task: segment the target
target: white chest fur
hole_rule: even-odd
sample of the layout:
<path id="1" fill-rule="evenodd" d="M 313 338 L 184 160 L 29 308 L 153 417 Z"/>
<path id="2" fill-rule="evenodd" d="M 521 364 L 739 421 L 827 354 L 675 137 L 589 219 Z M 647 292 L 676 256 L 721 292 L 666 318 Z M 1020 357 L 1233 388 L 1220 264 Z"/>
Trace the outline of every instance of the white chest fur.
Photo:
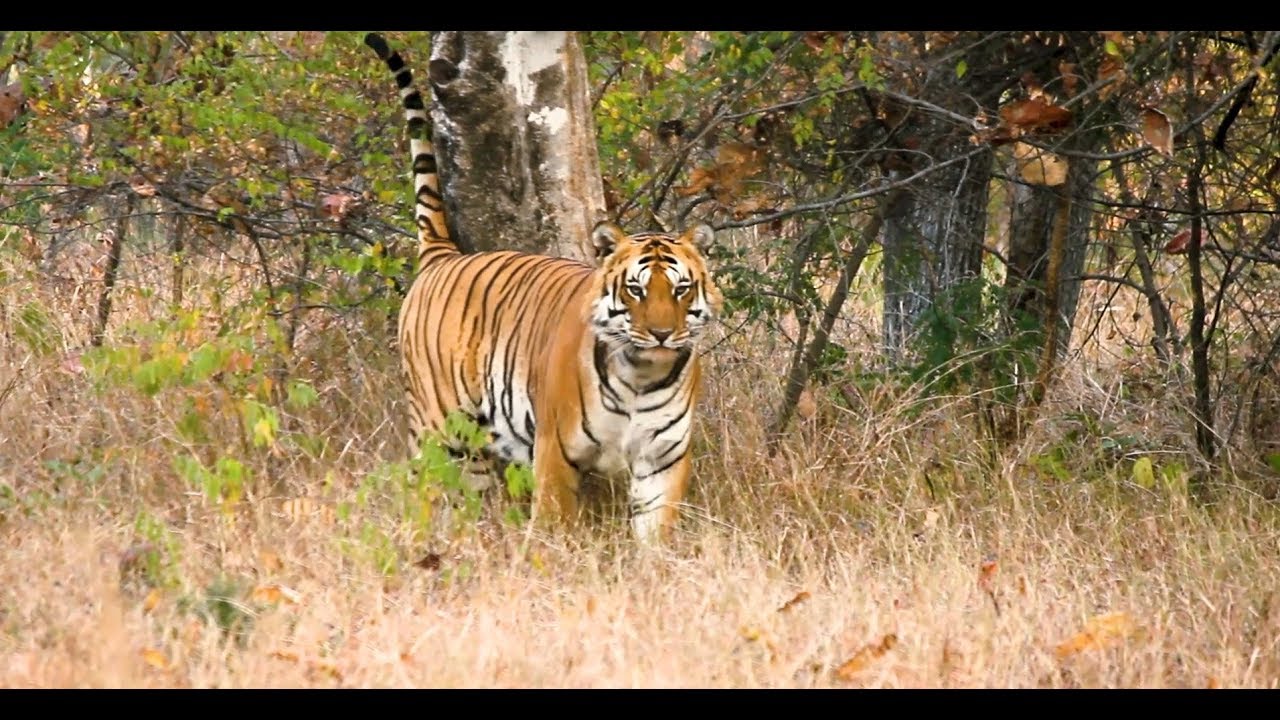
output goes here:
<path id="1" fill-rule="evenodd" d="M 600 474 L 617 477 L 644 472 L 683 450 L 689 430 L 688 360 L 684 359 L 668 364 L 650 366 L 629 364 L 624 358 L 609 362 L 608 375 L 596 385 L 596 402 L 587 403 L 581 448 L 587 464 Z"/>

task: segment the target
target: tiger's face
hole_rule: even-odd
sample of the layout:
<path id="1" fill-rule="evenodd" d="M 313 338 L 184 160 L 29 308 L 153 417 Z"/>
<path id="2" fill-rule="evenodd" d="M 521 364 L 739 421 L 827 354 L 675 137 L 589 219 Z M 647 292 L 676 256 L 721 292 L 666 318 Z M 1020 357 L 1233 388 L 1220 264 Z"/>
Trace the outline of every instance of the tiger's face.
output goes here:
<path id="1" fill-rule="evenodd" d="M 706 225 L 695 226 L 682 234 L 644 233 L 628 235 L 611 223 L 601 223 L 593 230 L 592 239 L 603 268 L 595 288 L 591 321 L 598 336 L 614 349 L 625 348 L 631 355 L 652 360 L 668 359 L 691 347 L 721 311 L 722 297 L 703 259 L 702 252 L 713 241 L 713 231 Z"/>

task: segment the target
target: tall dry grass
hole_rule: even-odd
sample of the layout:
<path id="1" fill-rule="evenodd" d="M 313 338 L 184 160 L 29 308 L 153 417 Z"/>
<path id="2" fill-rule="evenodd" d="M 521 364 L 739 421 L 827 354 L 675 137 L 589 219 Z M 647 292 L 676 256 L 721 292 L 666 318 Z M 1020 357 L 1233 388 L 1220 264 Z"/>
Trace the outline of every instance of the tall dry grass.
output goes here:
<path id="1" fill-rule="evenodd" d="M 1212 476 L 1193 494 L 1184 485 L 1195 471 L 1176 392 L 1133 395 L 1119 370 L 1089 355 L 1070 363 L 1025 439 L 1002 447 L 985 439 L 970 396 L 921 400 L 910 386 L 861 389 L 852 404 L 818 393 L 773 458 L 764 451 L 765 410 L 776 401 L 785 349 L 767 328 L 747 328 L 722 342 L 708 360 L 708 386 L 697 427 L 696 479 L 678 537 L 660 552 L 637 549 L 620 520 L 607 514 L 572 535 L 540 535 L 502 518 L 512 501 L 491 493 L 475 522 L 451 522 L 446 506 L 427 530 L 406 524 L 384 486 L 365 481 L 400 457 L 399 382 L 384 340 L 357 322 L 310 326 L 301 334 L 293 371 L 316 385 L 321 401 L 289 421 L 328 445 L 321 453 L 280 450 L 242 457 L 257 473 L 244 499 L 225 512 L 174 473 L 175 453 L 240 453 L 232 421 L 216 424 L 213 440 L 195 449 L 175 434 L 183 392 L 146 397 L 122 387 L 97 393 L 71 360 L 85 335 L 84 290 L 76 294 L 7 268 L 2 314 L 9 328 L 22 305 L 35 299 L 55 322 L 59 346 L 43 355 L 9 332 L 0 356 L 0 686 L 22 687 L 1276 687 L 1280 679 L 1280 522 L 1248 477 Z M 112 328 L 167 312 L 161 300 L 129 291 L 152 281 L 138 265 L 123 283 Z M 1133 482 L 1134 450 L 1106 440 L 1138 435 L 1159 468 L 1185 465 L 1150 489 Z"/>

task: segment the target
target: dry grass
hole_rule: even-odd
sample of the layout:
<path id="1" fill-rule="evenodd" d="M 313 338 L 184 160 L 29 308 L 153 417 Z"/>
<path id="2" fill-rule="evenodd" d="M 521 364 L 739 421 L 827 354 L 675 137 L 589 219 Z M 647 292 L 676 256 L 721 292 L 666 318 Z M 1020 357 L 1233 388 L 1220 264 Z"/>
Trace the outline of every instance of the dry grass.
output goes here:
<path id="1" fill-rule="evenodd" d="M 1108 455 L 1088 433 L 1066 442 L 1073 411 L 1088 410 L 1111 425 L 1135 424 L 1176 445 L 1182 429 L 1155 405 L 1120 409 L 1107 386 L 1074 372 L 1027 440 L 996 452 L 977 438 L 969 400 L 936 401 L 913 415 L 900 392 L 867 390 L 862 408 L 840 409 L 822 398 L 774 459 L 761 451 L 763 418 L 779 374 L 761 335 L 742 335 L 716 351 L 700 424 L 696 487 L 677 542 L 660 553 L 633 548 L 622 524 L 605 518 L 571 537 L 533 535 L 500 519 L 509 500 L 490 497 L 479 522 L 450 522 L 446 512 L 424 531 L 396 512 L 392 485 L 369 486 L 365 480 L 396 457 L 398 393 L 393 361 L 375 339 L 337 326 L 317 331 L 299 355 L 324 361 L 310 374 L 322 401 L 290 421 L 330 445 L 320 458 L 287 448 L 248 454 L 226 433 L 195 449 L 174 434 L 183 391 L 144 397 L 121 388 L 98 394 L 55 353 L 41 355 L 9 337 L 0 362 L 0 488 L 0 686 L 31 687 L 1276 687 L 1280 682 L 1280 528 L 1275 507 L 1233 482 L 1195 499 L 1180 489 L 1140 489 L 1128 480 L 1132 457 Z M 226 514 L 176 476 L 171 458 L 185 452 L 238 454 L 258 475 L 245 499 Z M 84 324 L 60 298 L 35 286 L 9 285 L 4 318 L 35 296 L 63 323 L 62 337 Z M 1056 449 L 1069 476 L 1056 478 L 1040 461 Z"/>

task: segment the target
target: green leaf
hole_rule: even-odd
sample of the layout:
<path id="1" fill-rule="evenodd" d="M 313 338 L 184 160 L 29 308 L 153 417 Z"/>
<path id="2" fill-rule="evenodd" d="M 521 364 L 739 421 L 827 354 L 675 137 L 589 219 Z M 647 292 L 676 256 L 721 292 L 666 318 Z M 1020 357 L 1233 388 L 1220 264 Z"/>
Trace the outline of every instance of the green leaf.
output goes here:
<path id="1" fill-rule="evenodd" d="M 318 393 L 311 385 L 304 381 L 299 380 L 295 380 L 289 383 L 287 390 L 287 403 L 291 406 L 300 409 L 304 409 L 314 403 L 318 398 Z"/>
<path id="2" fill-rule="evenodd" d="M 1273 471 L 1280 473 L 1280 453 L 1272 453 L 1267 455 L 1266 462 Z"/>
<path id="3" fill-rule="evenodd" d="M 1120 56 L 1120 51 L 1118 47 L 1115 42 L 1111 40 L 1107 40 L 1104 45 L 1106 53 L 1115 56 Z"/>
<path id="4" fill-rule="evenodd" d="M 1133 481 L 1141 487 L 1148 489 L 1154 488 L 1155 484 L 1155 478 L 1153 464 L 1149 457 L 1143 457 L 1134 462 L 1131 474 Z"/>
<path id="5" fill-rule="evenodd" d="M 967 62 L 962 59 L 957 64 L 955 68 L 956 76 L 958 78 L 963 78 L 967 71 Z"/>

